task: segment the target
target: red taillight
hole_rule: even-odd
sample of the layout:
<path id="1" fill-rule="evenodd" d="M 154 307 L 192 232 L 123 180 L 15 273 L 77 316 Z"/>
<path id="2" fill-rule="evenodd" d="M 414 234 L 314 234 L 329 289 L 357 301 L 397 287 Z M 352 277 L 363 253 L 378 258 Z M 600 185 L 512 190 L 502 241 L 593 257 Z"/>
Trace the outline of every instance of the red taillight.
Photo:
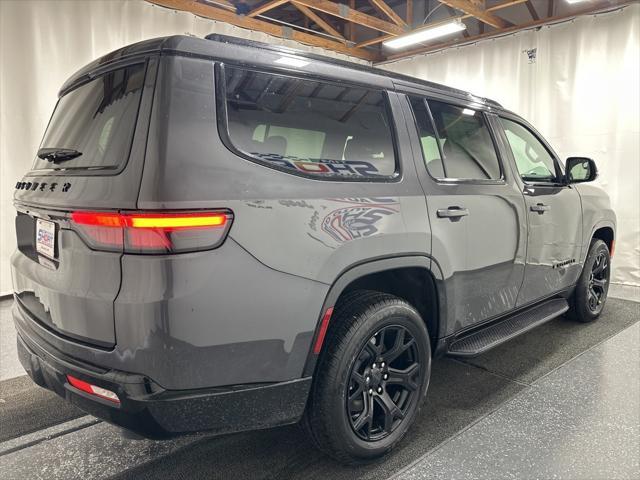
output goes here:
<path id="1" fill-rule="evenodd" d="M 79 390 L 115 403 L 120 404 L 120 401 L 116 393 L 98 386 L 88 383 L 70 375 L 66 375 L 67 380 L 71 386 L 75 387 Z"/>
<path id="2" fill-rule="evenodd" d="M 125 213 L 76 211 L 71 214 L 72 224 L 91 246 L 98 249 L 121 251 L 132 253 L 175 253 L 210 249 L 219 246 L 227 235 L 233 216 L 229 211 L 195 212 Z"/>
<path id="3" fill-rule="evenodd" d="M 313 353 L 317 355 L 320 353 L 328 327 L 334 308 L 335 307 L 331 307 L 326 310 L 324 315 L 321 321 L 320 327 L 316 341 L 314 345 Z"/>

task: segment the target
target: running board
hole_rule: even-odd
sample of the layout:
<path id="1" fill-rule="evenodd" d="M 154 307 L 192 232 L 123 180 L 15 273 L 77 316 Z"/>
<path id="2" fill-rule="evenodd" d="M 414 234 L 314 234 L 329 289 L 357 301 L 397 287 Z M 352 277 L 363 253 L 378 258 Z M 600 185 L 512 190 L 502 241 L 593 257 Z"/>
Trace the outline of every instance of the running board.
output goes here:
<path id="1" fill-rule="evenodd" d="M 485 352 L 534 328 L 561 315 L 569 309 L 569 305 L 565 299 L 553 299 L 516 314 L 482 329 L 461 337 L 453 341 L 448 348 L 447 355 L 455 357 L 473 357 Z"/>

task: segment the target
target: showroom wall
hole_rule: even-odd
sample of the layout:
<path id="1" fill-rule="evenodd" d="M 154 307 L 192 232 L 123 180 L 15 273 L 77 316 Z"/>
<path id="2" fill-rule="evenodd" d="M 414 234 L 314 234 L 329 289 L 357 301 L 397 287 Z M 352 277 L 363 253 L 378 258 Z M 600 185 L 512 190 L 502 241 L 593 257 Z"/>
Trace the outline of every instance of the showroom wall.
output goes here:
<path id="1" fill-rule="evenodd" d="M 0 294 L 11 293 L 9 258 L 15 247 L 14 219 L 15 213 L 12 205 L 13 187 L 30 167 L 57 98 L 58 89 L 71 74 L 94 59 L 122 46 L 145 39 L 174 34 L 189 34 L 201 37 L 213 32 L 295 47 L 353 61 L 362 61 L 327 51 L 198 17 L 185 12 L 178 12 L 153 5 L 141 0 L 44 1 L 22 0 L 0 0 L 0 279 Z"/>
<path id="2" fill-rule="evenodd" d="M 529 120 L 551 143 L 562 158 L 570 156 L 587 156 L 596 159 L 600 174 L 597 181 L 609 194 L 618 218 L 618 225 L 613 282 L 640 287 L 640 74 L 639 69 L 640 47 L 640 5 L 634 4 L 622 10 L 604 14 L 580 17 L 572 21 L 506 36 L 386 64 L 382 68 L 454 86 L 495 100 Z"/>

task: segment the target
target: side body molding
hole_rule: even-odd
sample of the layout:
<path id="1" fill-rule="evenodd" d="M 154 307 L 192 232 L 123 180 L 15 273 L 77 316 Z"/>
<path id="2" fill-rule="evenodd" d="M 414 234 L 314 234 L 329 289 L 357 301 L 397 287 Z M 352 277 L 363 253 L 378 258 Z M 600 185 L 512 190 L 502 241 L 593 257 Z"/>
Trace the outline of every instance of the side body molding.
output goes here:
<path id="1" fill-rule="evenodd" d="M 315 345 L 316 340 L 319 333 L 322 318 L 327 309 L 334 307 L 340 296 L 349 285 L 356 280 L 371 274 L 404 268 L 422 268 L 432 275 L 437 293 L 437 305 L 439 332 L 446 332 L 446 308 L 446 293 L 442 287 L 444 286 L 442 273 L 436 260 L 424 254 L 416 254 L 381 258 L 354 265 L 344 270 L 332 284 L 326 296 L 322 309 L 319 314 L 311 346 Z M 304 377 L 313 375 L 319 355 L 313 355 L 313 346 L 309 351 L 303 373 Z"/>

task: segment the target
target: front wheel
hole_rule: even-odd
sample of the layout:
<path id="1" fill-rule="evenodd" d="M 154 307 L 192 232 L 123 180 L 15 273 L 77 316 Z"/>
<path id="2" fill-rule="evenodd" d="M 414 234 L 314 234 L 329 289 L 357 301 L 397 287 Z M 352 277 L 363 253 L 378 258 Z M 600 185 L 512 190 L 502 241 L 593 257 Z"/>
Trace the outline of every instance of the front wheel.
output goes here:
<path id="1" fill-rule="evenodd" d="M 592 240 L 582 272 L 570 301 L 570 309 L 569 316 L 573 319 L 585 323 L 596 320 L 600 315 L 604 307 L 608 292 L 611 268 L 610 267 L 610 252 L 605 242 L 599 239 Z"/>
<path id="2" fill-rule="evenodd" d="M 305 425 L 317 447 L 343 463 L 356 463 L 379 457 L 390 451 L 402 438 L 413 421 L 425 398 L 430 375 L 431 357 L 429 338 L 424 321 L 412 305 L 397 297 L 372 291 L 357 291 L 347 295 L 336 308 L 326 346 L 320 358 L 305 418 Z"/>

